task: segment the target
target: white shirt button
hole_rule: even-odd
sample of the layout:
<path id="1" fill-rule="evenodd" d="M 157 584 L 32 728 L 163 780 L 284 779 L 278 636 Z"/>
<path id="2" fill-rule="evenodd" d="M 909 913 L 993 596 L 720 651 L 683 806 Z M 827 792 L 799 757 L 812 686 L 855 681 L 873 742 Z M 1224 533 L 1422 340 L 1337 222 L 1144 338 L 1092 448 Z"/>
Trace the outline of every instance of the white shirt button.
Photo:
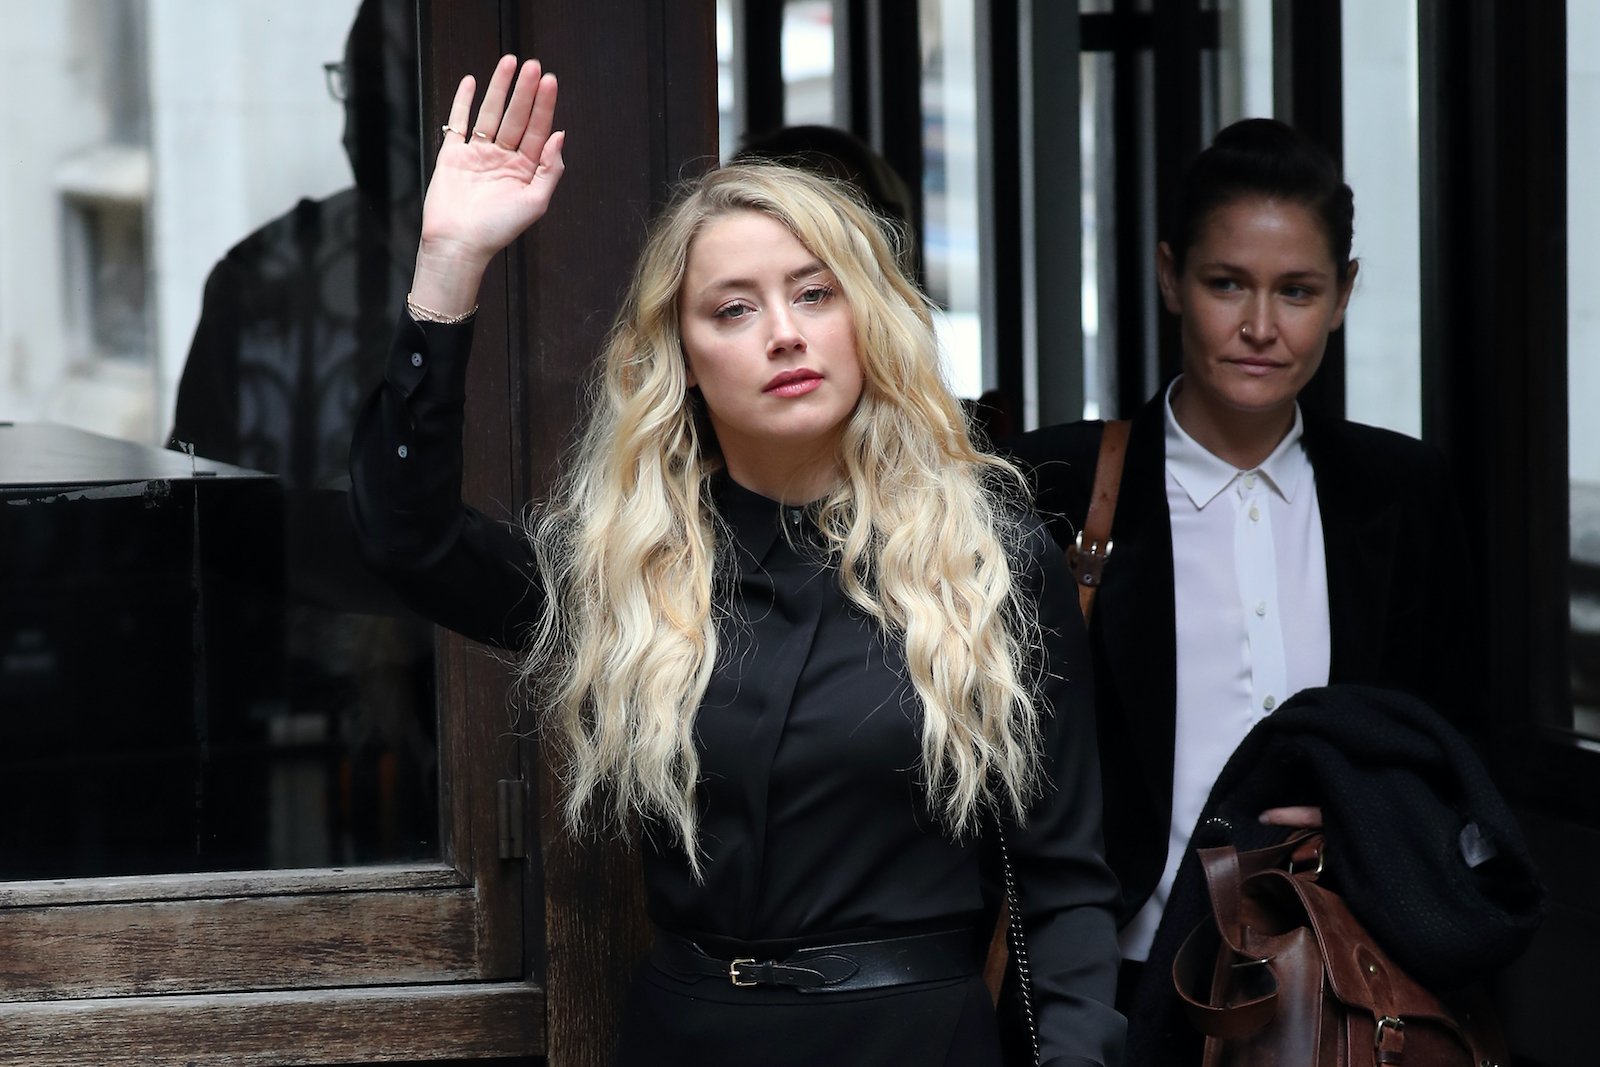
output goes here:
<path id="1" fill-rule="evenodd" d="M 1255 607 L 1255 614 L 1258 616 L 1265 616 L 1267 612 L 1267 604 L 1263 601 L 1259 601 Z"/>
<path id="2" fill-rule="evenodd" d="M 399 458 L 404 459 L 408 457 L 408 447 L 402 443 L 397 449 L 397 454 Z"/>
<path id="3" fill-rule="evenodd" d="M 1255 488 L 1257 480 L 1257 475 L 1253 473 L 1245 475 L 1244 481 L 1246 488 L 1251 489 Z"/>
<path id="4" fill-rule="evenodd" d="M 1252 505 L 1248 512 L 1249 519 L 1253 522 L 1258 522 L 1260 518 L 1260 511 L 1258 506 Z"/>
<path id="5" fill-rule="evenodd" d="M 1267 695 L 1263 701 L 1262 705 L 1265 710 L 1270 712 L 1276 707 L 1277 703 L 1276 698 L 1271 695 Z"/>
<path id="6" fill-rule="evenodd" d="M 410 357 L 411 364 L 415 367 L 420 367 L 423 362 L 423 355 L 419 352 L 413 352 Z"/>

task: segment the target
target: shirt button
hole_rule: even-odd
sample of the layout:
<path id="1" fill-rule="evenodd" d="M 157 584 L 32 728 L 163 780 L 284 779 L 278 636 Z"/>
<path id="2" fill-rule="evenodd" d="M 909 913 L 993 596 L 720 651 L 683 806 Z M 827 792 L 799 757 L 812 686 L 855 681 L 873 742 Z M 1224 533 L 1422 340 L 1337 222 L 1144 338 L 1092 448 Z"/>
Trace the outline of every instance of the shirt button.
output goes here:
<path id="1" fill-rule="evenodd" d="M 1263 701 L 1263 708 L 1267 711 L 1272 711 L 1276 706 L 1277 702 L 1275 697 L 1269 694 Z"/>
<path id="2" fill-rule="evenodd" d="M 1253 473 L 1245 475 L 1244 481 L 1246 488 L 1254 489 L 1258 477 Z"/>
<path id="3" fill-rule="evenodd" d="M 1260 518 L 1260 511 L 1258 506 L 1252 505 L 1248 512 L 1249 519 L 1253 522 L 1258 522 Z"/>
<path id="4" fill-rule="evenodd" d="M 789 509 L 788 516 L 789 521 L 792 526 L 799 526 L 801 521 L 801 512 L 797 509 Z"/>
<path id="5" fill-rule="evenodd" d="M 399 458 L 404 459 L 408 457 L 408 447 L 402 443 L 397 450 L 397 454 Z"/>
<path id="6" fill-rule="evenodd" d="M 1258 616 L 1265 616 L 1267 612 L 1267 606 L 1265 602 L 1261 601 L 1256 604 L 1255 609 L 1255 614 Z"/>
<path id="7" fill-rule="evenodd" d="M 423 355 L 419 352 L 413 352 L 410 357 L 410 361 L 413 367 L 421 367 L 423 362 Z"/>

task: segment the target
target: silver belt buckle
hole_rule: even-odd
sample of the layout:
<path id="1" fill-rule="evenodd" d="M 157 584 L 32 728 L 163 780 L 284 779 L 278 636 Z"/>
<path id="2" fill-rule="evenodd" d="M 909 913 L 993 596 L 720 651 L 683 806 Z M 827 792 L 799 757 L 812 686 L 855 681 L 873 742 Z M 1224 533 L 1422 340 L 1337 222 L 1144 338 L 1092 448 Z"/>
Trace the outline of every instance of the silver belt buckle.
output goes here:
<path id="1" fill-rule="evenodd" d="M 758 985 L 759 981 L 751 980 L 742 980 L 738 970 L 741 965 L 754 965 L 757 961 L 753 958 L 737 958 L 730 961 L 729 968 L 729 980 L 732 985 L 738 987 L 752 987 Z"/>

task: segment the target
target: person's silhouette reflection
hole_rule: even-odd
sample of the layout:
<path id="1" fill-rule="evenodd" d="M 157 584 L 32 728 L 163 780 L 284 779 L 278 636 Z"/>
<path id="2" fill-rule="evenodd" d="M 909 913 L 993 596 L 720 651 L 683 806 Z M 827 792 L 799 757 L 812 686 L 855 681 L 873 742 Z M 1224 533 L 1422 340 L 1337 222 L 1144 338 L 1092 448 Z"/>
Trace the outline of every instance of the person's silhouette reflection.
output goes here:
<path id="1" fill-rule="evenodd" d="M 343 497 L 348 448 L 358 401 L 376 385 L 412 271 L 420 212 L 417 55 L 413 6 L 406 0 L 362 0 L 349 33 L 342 62 L 328 65 L 328 88 L 345 106 L 344 146 L 356 184 L 322 200 L 304 199 L 230 248 L 209 274 L 198 324 L 180 381 L 169 447 L 277 475 L 284 490 L 289 710 L 299 723 L 322 721 L 324 734 L 347 752 L 338 769 L 338 804 L 355 827 L 334 816 L 334 836 L 346 838 L 345 855 L 299 857 L 307 862 L 402 858 L 420 849 L 406 817 L 432 839 L 433 772 L 431 631 L 368 575 L 353 541 Z M 393 814 L 398 803 L 402 817 L 359 826 L 380 810 Z"/>

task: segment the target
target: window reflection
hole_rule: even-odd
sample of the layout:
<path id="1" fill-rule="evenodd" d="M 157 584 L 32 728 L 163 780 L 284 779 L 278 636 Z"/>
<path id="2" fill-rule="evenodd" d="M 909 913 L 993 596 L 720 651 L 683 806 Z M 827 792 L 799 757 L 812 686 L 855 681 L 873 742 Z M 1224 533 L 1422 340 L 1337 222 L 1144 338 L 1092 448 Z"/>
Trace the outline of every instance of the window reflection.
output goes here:
<path id="1" fill-rule="evenodd" d="M 927 293 L 944 312 L 935 319 L 950 381 L 957 395 L 979 398 L 992 383 L 985 381 L 982 356 L 983 332 L 980 314 L 980 288 L 975 7 L 972 0 L 919 0 L 922 62 L 923 166 L 924 267 Z"/>
<path id="2" fill-rule="evenodd" d="M 1345 4 L 1342 10 L 1345 175 L 1357 195 L 1354 254 L 1360 261 L 1360 271 L 1345 323 L 1347 413 L 1352 419 L 1420 437 L 1422 396 L 1421 368 L 1420 163 L 1418 139 L 1420 117 L 1416 3 L 1412 0 L 1362 0 Z"/>
<path id="3" fill-rule="evenodd" d="M 837 118 L 834 97 L 834 0 L 786 0 L 783 12 L 782 45 L 782 64 L 784 83 L 783 115 L 785 125 L 831 125 Z"/>
<path id="4" fill-rule="evenodd" d="M 1594 418 L 1595 399 L 1600 396 L 1600 270 L 1589 251 L 1600 236 L 1600 204 L 1584 193 L 1592 186 L 1596 165 L 1600 165 L 1600 137 L 1591 118 L 1600 104 L 1600 10 L 1591 4 L 1567 3 L 1567 150 L 1568 293 L 1568 430 L 1570 494 L 1571 584 L 1570 680 L 1576 731 L 1590 738 L 1600 738 L 1600 426 Z"/>
<path id="5" fill-rule="evenodd" d="M 289 19 L 280 0 L 241 0 L 194 19 L 144 0 L 77 0 L 16 11 L 0 52 L 28 56 L 31 65 L 8 64 L 5 124 L 24 164 L 11 173 L 5 211 L 16 236 L 0 255 L 0 504 L 0 709 L 0 803 L 29 817 L 0 824 L 0 879 L 385 862 L 440 854 L 431 629 L 393 600 L 359 562 L 344 505 L 344 466 L 355 409 L 376 380 L 409 281 L 421 192 L 415 19 L 410 0 L 298 1 Z M 29 110 L 40 96 L 75 101 L 73 123 L 43 123 Z"/>

